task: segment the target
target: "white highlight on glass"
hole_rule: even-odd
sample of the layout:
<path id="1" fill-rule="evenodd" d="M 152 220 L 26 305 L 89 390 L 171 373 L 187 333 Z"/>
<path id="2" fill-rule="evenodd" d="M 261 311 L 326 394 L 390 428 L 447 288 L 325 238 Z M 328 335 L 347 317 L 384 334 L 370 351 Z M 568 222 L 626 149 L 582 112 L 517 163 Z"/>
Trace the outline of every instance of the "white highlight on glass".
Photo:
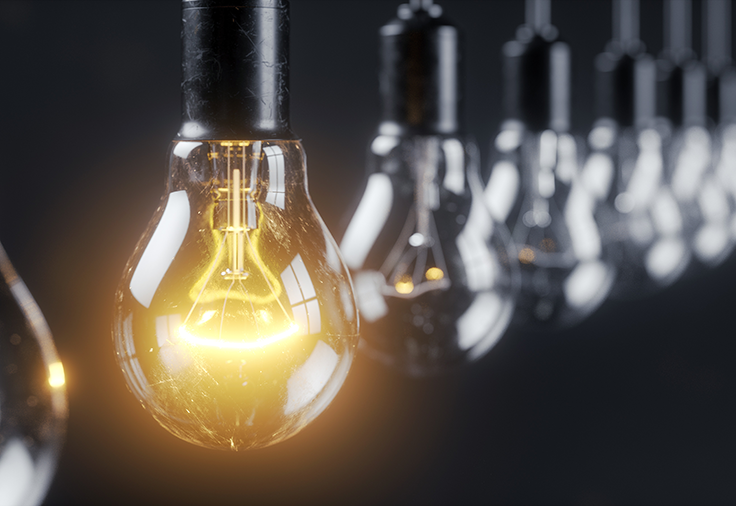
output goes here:
<path id="1" fill-rule="evenodd" d="M 289 415 L 300 410 L 315 399 L 326 385 L 333 373 L 338 363 L 338 356 L 330 346 L 319 340 L 310 356 L 287 381 L 287 400 L 284 410 L 284 415 Z"/>
<path id="2" fill-rule="evenodd" d="M 190 206 L 186 191 L 182 190 L 170 193 L 163 215 L 142 256 L 131 279 L 130 290 L 134 298 L 145 307 L 148 308 L 158 287 L 184 240 L 190 221 Z"/>
<path id="3" fill-rule="evenodd" d="M 361 268 L 376 239 L 385 225 L 391 210 L 393 199 L 393 190 L 390 177 L 382 173 L 375 173 L 369 177 L 365 193 L 347 229 L 340 246 L 345 261 L 348 267 L 355 270 Z"/>

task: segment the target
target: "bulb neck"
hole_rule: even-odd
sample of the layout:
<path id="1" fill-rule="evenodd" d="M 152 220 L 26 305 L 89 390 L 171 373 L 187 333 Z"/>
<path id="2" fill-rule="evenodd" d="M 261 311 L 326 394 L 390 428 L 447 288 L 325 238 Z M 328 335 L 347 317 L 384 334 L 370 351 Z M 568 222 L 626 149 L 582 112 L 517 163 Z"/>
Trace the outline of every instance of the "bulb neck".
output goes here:
<path id="1" fill-rule="evenodd" d="M 294 139 L 289 120 L 289 10 L 287 0 L 182 0 L 182 125 L 176 140 Z"/>
<path id="2" fill-rule="evenodd" d="M 460 111 L 462 78 L 460 65 L 461 55 L 461 34 L 458 28 L 443 16 L 441 8 L 428 2 L 416 2 L 411 5 L 401 5 L 399 15 L 380 29 L 380 67 L 379 74 L 382 115 L 381 132 L 389 134 L 458 134 L 461 129 Z"/>
<path id="3" fill-rule="evenodd" d="M 527 25 L 522 25 L 517 31 L 517 39 L 507 42 L 503 48 L 504 98 L 507 118 L 520 120 L 530 129 L 535 131 L 550 129 L 559 132 L 567 132 L 570 127 L 570 46 L 557 38 L 557 30 L 549 24 L 540 31 L 536 31 Z"/>
<path id="4" fill-rule="evenodd" d="M 612 41 L 608 46 L 606 51 L 598 55 L 595 60 L 596 80 L 596 105 L 598 117 L 613 119 L 620 127 L 629 127 L 649 124 L 654 120 L 656 113 L 656 68 L 654 59 L 643 51 L 643 44 L 631 44 L 626 48 L 616 41 Z"/>
<path id="5" fill-rule="evenodd" d="M 707 126 L 707 74 L 704 65 L 693 59 L 687 58 L 678 63 L 671 59 L 663 59 L 658 62 L 657 107 L 659 116 L 668 118 L 674 127 L 695 126 Z"/>

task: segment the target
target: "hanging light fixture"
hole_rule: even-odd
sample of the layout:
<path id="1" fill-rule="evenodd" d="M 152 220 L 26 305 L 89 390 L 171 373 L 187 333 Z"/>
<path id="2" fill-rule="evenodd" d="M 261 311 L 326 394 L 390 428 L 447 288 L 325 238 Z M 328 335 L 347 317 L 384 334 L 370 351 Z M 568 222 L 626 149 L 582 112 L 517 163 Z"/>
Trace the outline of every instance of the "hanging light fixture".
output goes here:
<path id="1" fill-rule="evenodd" d="M 290 437 L 314 419 L 332 400 L 348 373 L 357 341 L 358 319 L 349 277 L 337 247 L 314 207 L 307 191 L 304 151 L 289 126 L 289 14 L 286 0 L 183 0 L 183 37 L 182 126 L 170 150 L 165 196 L 126 267 L 116 297 L 113 334 L 118 362 L 133 394 L 162 426 L 181 439 L 206 447 L 237 450 L 267 446 Z"/>
<path id="2" fill-rule="evenodd" d="M 702 2 L 703 14 L 703 60 L 707 73 L 707 106 L 709 122 L 708 128 L 713 142 L 713 158 L 704 176 L 698 197 L 698 206 L 702 222 L 694 238 L 693 249 L 699 260 L 707 266 L 719 265 L 731 253 L 736 242 L 736 74 L 731 57 L 731 0 L 708 0 Z"/>
<path id="3" fill-rule="evenodd" d="M 689 258 L 678 228 L 671 224 L 679 220 L 679 210 L 666 183 L 664 150 L 670 135 L 669 122 L 656 118 L 656 65 L 639 38 L 639 0 L 615 0 L 613 4 L 613 38 L 595 61 L 598 119 L 588 135 L 589 152 L 582 173 L 582 181 L 588 191 L 599 203 L 596 209 L 596 220 L 600 227 L 603 241 L 609 249 L 617 269 L 617 279 L 612 295 L 618 297 L 637 297 L 651 293 L 677 279 Z"/>
<path id="4" fill-rule="evenodd" d="M 358 207 L 340 244 L 348 266 L 353 270 L 356 294 L 361 316 L 361 346 L 367 354 L 410 375 L 427 375 L 483 356 L 504 333 L 514 309 L 516 260 L 506 252 L 508 237 L 503 227 L 493 222 L 483 204 L 478 168 L 478 150 L 465 133 L 461 115 L 463 81 L 461 77 L 461 31 L 442 14 L 442 7 L 425 0 L 399 6 L 398 16 L 380 29 L 380 87 L 382 117 L 377 136 L 372 140 L 367 161 L 372 172 Z"/>
<path id="5" fill-rule="evenodd" d="M 614 278 L 614 269 L 607 259 L 593 214 L 595 201 L 579 182 L 581 144 L 570 132 L 570 46 L 559 39 L 557 29 L 550 24 L 550 0 L 527 0 L 526 5 L 526 23 L 518 28 L 516 39 L 505 44 L 503 49 L 506 119 L 493 143 L 494 159 L 484 196 L 495 220 L 506 223 L 511 231 L 522 273 L 522 287 L 517 308 L 517 321 L 522 325 L 563 326 L 572 325 L 591 313 L 605 300 Z"/>

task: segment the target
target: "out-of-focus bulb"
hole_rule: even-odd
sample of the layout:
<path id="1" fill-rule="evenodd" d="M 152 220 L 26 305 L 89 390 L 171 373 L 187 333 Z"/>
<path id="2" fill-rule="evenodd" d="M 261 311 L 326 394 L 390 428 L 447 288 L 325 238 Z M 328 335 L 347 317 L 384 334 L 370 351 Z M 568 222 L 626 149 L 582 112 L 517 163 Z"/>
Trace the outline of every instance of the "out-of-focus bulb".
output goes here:
<path id="1" fill-rule="evenodd" d="M 504 333 L 513 311 L 516 286 L 514 259 L 507 254 L 503 227 L 493 222 L 483 204 L 479 179 L 477 147 L 459 134 L 458 99 L 459 32 L 442 14 L 440 8 L 423 3 L 401 8 L 399 17 L 381 28 L 381 67 L 383 122 L 371 144 L 368 163 L 373 170 L 360 203 L 340 244 L 347 263 L 354 273 L 356 296 L 361 315 L 361 347 L 367 354 L 412 376 L 432 374 L 483 356 Z"/>
<path id="2" fill-rule="evenodd" d="M 612 297 L 641 297 L 674 282 L 688 265 L 691 251 L 684 235 L 681 209 L 667 183 L 665 154 L 671 142 L 671 123 L 656 116 L 656 65 L 654 59 L 645 53 L 645 47 L 639 39 L 639 0 L 622 0 L 613 4 L 614 33 L 604 52 L 595 57 L 598 118 L 587 138 L 589 152 L 582 170 L 581 183 L 596 201 L 595 217 L 600 229 L 603 243 L 617 269 L 616 283 L 612 291 Z"/>
<path id="3" fill-rule="evenodd" d="M 548 129 L 537 133 L 529 131 L 518 122 L 512 121 L 504 125 L 495 142 L 498 152 L 485 193 L 488 204 L 495 219 L 505 221 L 510 228 L 517 252 L 522 274 L 522 286 L 517 312 L 520 324 L 572 325 L 591 313 L 605 300 L 614 278 L 614 269 L 606 259 L 597 225 L 594 218 L 595 201 L 579 182 L 578 142 L 572 135 Z M 512 147 L 503 145 L 513 135 L 519 143 Z"/>
<path id="4" fill-rule="evenodd" d="M 503 48 L 507 117 L 493 143 L 494 158 L 485 192 L 485 198 L 494 219 L 506 223 L 511 231 L 521 269 L 522 285 L 517 308 L 517 320 L 520 325 L 569 326 L 591 313 L 605 300 L 614 278 L 614 270 L 607 257 L 594 216 L 596 202 L 579 181 L 580 153 L 579 141 L 569 133 L 570 67 L 570 47 L 557 39 L 557 32 L 548 24 L 549 2 L 537 1 L 526 3 L 532 20 L 517 31 L 518 39 L 507 43 Z M 547 19 L 536 19 L 544 12 Z"/>
<path id="5" fill-rule="evenodd" d="M 33 506 L 42 503 L 54 473 L 66 429 L 67 409 L 64 369 L 59 359 L 46 321 L 23 281 L 19 278 L 1 245 L 0 247 L 0 504 L 10 506 Z"/>
<path id="6" fill-rule="evenodd" d="M 357 342 L 357 315 L 349 276 L 334 242 L 312 204 L 307 191 L 305 161 L 301 143 L 293 138 L 288 126 L 286 90 L 288 13 L 285 1 L 241 1 L 239 7 L 213 7 L 213 2 L 184 2 L 184 77 L 216 66 L 226 78 L 184 86 L 185 120 L 179 138 L 172 146 L 166 192 L 159 208 L 128 263 L 116 297 L 114 338 L 117 356 L 131 390 L 162 426 L 184 440 L 207 447 L 238 450 L 270 445 L 291 436 L 312 420 L 330 403 L 345 379 Z M 250 93 L 245 99 L 230 95 L 202 108 L 197 98 L 228 86 L 247 87 Z M 242 123 L 217 120 L 225 110 L 238 114 L 255 105 L 262 107 L 260 114 L 240 116 Z M 243 57 L 239 45 L 246 46 L 254 40 L 269 49 Z M 248 62 L 272 78 L 242 73 Z M 221 35 L 227 26 L 248 26 L 253 30 Z M 190 58 L 198 53 L 213 57 L 209 62 Z M 250 134 L 249 140 L 219 138 Z"/>

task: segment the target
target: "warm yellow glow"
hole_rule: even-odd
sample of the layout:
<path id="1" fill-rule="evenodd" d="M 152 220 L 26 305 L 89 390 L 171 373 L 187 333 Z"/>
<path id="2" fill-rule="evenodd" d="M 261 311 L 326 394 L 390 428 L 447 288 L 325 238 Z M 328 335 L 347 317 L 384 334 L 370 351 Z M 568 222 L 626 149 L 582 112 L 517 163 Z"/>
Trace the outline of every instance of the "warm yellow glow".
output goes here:
<path id="1" fill-rule="evenodd" d="M 65 385 L 65 377 L 63 365 L 59 362 L 54 362 L 49 365 L 49 378 L 48 380 L 51 387 L 56 388 L 61 387 Z"/>
<path id="2" fill-rule="evenodd" d="M 524 264 L 528 264 L 532 263 L 535 259 L 535 254 L 533 250 L 528 247 L 524 247 L 519 253 L 519 261 Z"/>
<path id="3" fill-rule="evenodd" d="M 408 294 L 412 292 L 414 288 L 414 284 L 409 276 L 403 276 L 397 280 L 394 286 L 397 292 L 401 294 Z"/>
<path id="4" fill-rule="evenodd" d="M 213 339 L 197 337 L 188 332 L 183 326 L 179 328 L 179 338 L 191 345 L 214 348 L 236 350 L 246 350 L 261 349 L 292 336 L 297 333 L 299 329 L 298 325 L 292 323 L 286 331 L 265 338 L 261 338 L 251 342 L 243 341 L 229 341 L 221 339 Z"/>
<path id="5" fill-rule="evenodd" d="M 197 325 L 201 325 L 205 323 L 213 318 L 217 312 L 218 311 L 212 310 L 206 310 L 200 319 L 197 323 Z"/>
<path id="6" fill-rule="evenodd" d="M 261 203 L 249 196 L 254 190 L 245 176 L 246 170 L 245 147 L 251 143 L 240 141 L 223 141 L 218 143 L 228 150 L 222 155 L 227 158 L 229 180 L 221 181 L 222 186 L 218 190 L 222 203 L 228 206 L 227 225 L 221 228 L 213 227 L 211 231 L 211 241 L 207 246 L 209 250 L 208 257 L 213 259 L 211 265 L 202 271 L 202 276 L 191 288 L 189 296 L 195 304 L 203 304 L 225 299 L 243 301 L 255 304 L 266 304 L 278 299 L 281 295 L 283 287 L 277 274 L 267 268 L 267 263 L 262 257 L 260 242 L 260 235 L 264 232 L 258 224 L 255 229 L 248 226 L 245 219 L 248 202 L 254 205 L 260 221 L 264 215 Z M 248 289 L 232 289 L 232 280 L 242 282 L 250 279 Z M 253 283 L 257 285 L 264 283 L 268 286 L 268 293 L 252 289 Z M 260 150 L 252 155 L 257 158 L 262 156 Z M 214 206 L 207 212 L 214 213 Z"/>
<path id="7" fill-rule="evenodd" d="M 432 267 L 427 270 L 425 275 L 427 280 L 434 281 L 440 280 L 444 278 L 444 272 L 439 268 L 436 267 Z"/>

